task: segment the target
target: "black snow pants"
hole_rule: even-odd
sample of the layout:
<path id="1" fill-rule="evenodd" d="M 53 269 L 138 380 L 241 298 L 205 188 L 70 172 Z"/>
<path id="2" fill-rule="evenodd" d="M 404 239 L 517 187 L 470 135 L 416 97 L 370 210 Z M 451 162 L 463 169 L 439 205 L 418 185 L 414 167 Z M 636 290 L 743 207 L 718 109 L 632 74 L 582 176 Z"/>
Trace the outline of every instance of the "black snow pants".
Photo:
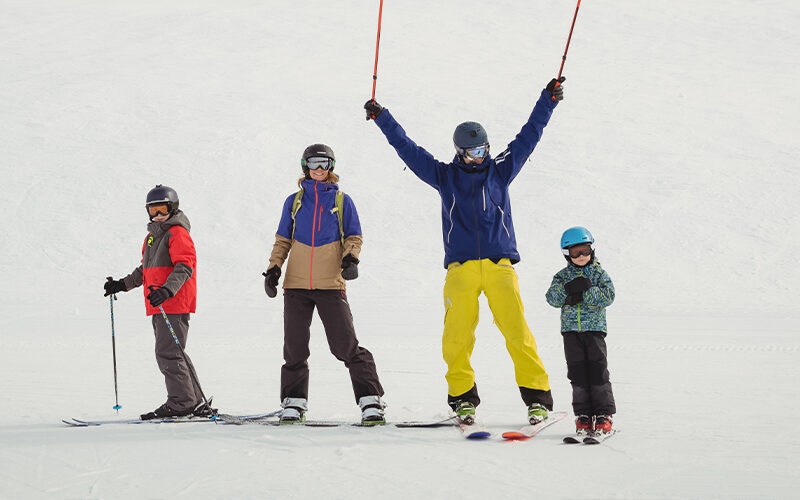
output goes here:
<path id="1" fill-rule="evenodd" d="M 568 370 L 567 374 L 572 386 L 573 394 L 573 411 L 575 415 L 612 415 L 616 413 L 615 403 L 609 376 L 605 338 L 606 333 L 597 331 L 581 332 L 570 331 L 562 333 Z"/>
<path id="2" fill-rule="evenodd" d="M 309 356 L 310 327 L 315 306 L 323 324 L 331 353 L 348 368 L 350 375 L 356 402 L 363 396 L 374 395 L 383 396 L 384 392 L 379 380 L 373 356 L 369 351 L 359 345 L 355 332 L 352 315 L 344 290 L 322 290 L 286 289 L 284 293 L 284 364 L 281 369 L 281 400 L 287 397 L 308 399 L 309 371 L 307 360 Z"/>

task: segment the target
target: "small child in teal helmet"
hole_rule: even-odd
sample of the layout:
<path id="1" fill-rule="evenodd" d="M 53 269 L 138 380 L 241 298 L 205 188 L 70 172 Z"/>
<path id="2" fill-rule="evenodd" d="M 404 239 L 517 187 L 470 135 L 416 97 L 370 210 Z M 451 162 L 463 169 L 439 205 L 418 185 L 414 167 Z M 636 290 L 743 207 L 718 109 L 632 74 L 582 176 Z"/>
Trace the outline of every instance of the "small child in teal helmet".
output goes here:
<path id="1" fill-rule="evenodd" d="M 569 265 L 556 274 L 546 294 L 546 300 L 553 307 L 561 308 L 561 327 L 569 378 L 573 391 L 573 411 L 576 416 L 576 432 L 580 438 L 597 434 L 606 435 L 612 433 L 612 416 L 617 412 L 609 376 L 605 338 L 607 334 L 606 308 L 614 302 L 615 290 L 611 279 L 595 258 L 594 239 L 589 230 L 583 227 L 573 227 L 564 232 L 561 239 L 561 249 Z"/>

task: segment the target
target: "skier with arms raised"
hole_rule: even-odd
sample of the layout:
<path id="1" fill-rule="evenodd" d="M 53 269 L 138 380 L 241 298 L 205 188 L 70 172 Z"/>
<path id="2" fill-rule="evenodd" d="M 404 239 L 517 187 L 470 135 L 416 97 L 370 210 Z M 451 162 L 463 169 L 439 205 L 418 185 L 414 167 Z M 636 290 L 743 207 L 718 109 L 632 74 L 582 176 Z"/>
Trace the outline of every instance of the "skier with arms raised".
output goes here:
<path id="1" fill-rule="evenodd" d="M 479 305 L 478 298 L 481 292 L 486 295 L 496 323 L 504 337 L 515 368 L 515 376 L 531 425 L 544 421 L 553 405 L 548 376 L 537 351 L 535 340 L 526 322 L 517 276 L 513 266 L 521 259 L 517 249 L 508 188 L 531 154 L 563 93 L 562 79 L 552 80 L 542 92 L 529 118 L 513 141 L 496 157 L 490 156 L 488 136 L 483 127 L 475 122 L 464 122 L 455 129 L 453 138 L 456 154 L 450 163 L 438 161 L 427 151 L 413 142 L 389 111 L 372 99 L 365 104 L 367 120 L 373 120 L 408 167 L 423 181 L 438 191 L 441 197 L 442 230 L 447 273 L 443 292 L 445 312 L 442 346 L 444 359 L 447 364 L 448 404 L 464 424 L 474 422 L 475 410 L 480 401 L 470 358 L 474 347 Z"/>

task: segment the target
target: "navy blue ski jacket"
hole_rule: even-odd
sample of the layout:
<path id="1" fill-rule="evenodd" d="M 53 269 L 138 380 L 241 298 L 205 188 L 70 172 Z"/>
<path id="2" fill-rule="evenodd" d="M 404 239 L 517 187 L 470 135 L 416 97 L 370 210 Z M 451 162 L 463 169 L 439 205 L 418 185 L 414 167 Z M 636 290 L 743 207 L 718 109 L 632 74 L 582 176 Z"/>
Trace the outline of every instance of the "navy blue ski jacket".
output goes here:
<path id="1" fill-rule="evenodd" d="M 547 91 L 543 90 L 527 122 L 506 149 L 494 158 L 489 157 L 476 169 L 461 162 L 457 154 L 450 164 L 436 160 L 428 151 L 411 141 L 387 108 L 374 120 L 399 156 L 418 177 L 438 191 L 442 200 L 442 227 L 445 252 L 444 265 L 446 269 L 450 263 L 471 260 L 509 258 L 513 264 L 520 260 L 515 237 L 508 187 L 520 171 L 540 139 L 544 128 L 547 124 L 557 103 Z"/>

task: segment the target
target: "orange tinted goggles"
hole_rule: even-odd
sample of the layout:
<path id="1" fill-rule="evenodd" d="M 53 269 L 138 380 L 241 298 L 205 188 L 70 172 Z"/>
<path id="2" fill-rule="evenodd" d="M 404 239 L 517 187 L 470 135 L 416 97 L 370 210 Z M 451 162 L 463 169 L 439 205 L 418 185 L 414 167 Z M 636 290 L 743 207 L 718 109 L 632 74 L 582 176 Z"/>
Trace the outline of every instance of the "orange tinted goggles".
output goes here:
<path id="1" fill-rule="evenodd" d="M 169 214 L 169 204 L 155 204 L 153 205 L 149 205 L 146 207 L 149 215 L 153 217 L 160 215 L 165 215 Z"/>

